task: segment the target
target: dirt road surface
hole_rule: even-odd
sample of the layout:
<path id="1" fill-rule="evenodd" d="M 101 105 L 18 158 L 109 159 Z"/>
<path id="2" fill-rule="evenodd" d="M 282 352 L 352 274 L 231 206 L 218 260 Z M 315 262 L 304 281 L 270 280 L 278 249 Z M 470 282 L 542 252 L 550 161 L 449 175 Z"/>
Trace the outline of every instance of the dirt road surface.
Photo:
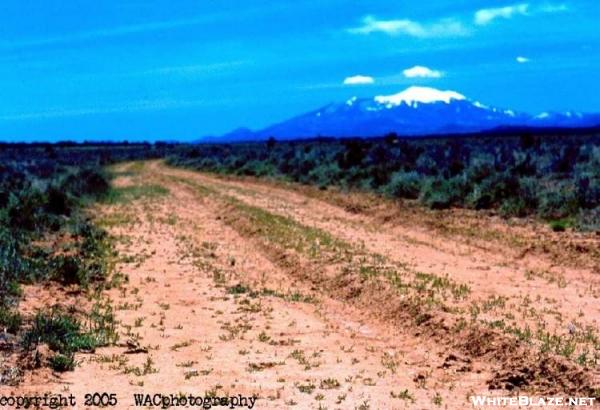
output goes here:
<path id="1" fill-rule="evenodd" d="M 531 395 L 591 396 L 598 385 L 598 320 L 600 316 L 597 238 L 567 233 L 563 236 L 540 227 L 517 225 L 464 212 L 437 214 L 357 196 L 351 202 L 341 194 L 282 184 L 220 177 L 172 168 L 158 161 L 116 165 L 114 187 L 128 193 L 120 203 L 98 205 L 90 211 L 114 238 L 119 255 L 116 267 L 129 281 L 101 296 L 112 306 L 119 324 L 120 342 L 91 354 L 78 353 L 79 366 L 72 372 L 58 374 L 45 370 L 32 371 L 14 392 L 76 394 L 82 409 L 84 393 L 101 392 L 117 393 L 120 408 L 133 408 L 133 393 L 192 394 L 196 396 L 257 396 L 254 408 L 343 409 L 469 409 L 471 395 L 500 396 L 524 392 Z M 22 304 L 30 309 L 50 302 L 55 294 L 28 286 Z M 75 297 L 62 303 L 85 303 Z"/>

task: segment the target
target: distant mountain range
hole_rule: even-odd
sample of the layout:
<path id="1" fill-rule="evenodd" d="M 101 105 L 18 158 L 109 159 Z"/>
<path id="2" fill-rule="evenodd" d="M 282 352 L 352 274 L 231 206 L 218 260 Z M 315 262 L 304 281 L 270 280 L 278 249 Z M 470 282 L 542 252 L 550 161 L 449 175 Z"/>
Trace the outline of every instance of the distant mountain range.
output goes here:
<path id="1" fill-rule="evenodd" d="M 256 131 L 245 128 L 238 129 L 219 137 L 206 137 L 200 141 L 238 141 L 261 140 L 271 137 L 281 140 L 312 138 L 319 136 L 338 137 L 369 137 L 382 136 L 392 132 L 405 136 L 478 132 L 511 127 L 554 128 L 568 128 L 600 126 L 600 114 L 584 114 L 577 112 L 544 112 L 536 115 L 488 106 L 467 98 L 463 95 L 454 91 L 443 91 L 433 88 L 412 86 L 397 94 L 370 98 L 353 98 L 341 103 L 333 103 L 312 111 Z"/>

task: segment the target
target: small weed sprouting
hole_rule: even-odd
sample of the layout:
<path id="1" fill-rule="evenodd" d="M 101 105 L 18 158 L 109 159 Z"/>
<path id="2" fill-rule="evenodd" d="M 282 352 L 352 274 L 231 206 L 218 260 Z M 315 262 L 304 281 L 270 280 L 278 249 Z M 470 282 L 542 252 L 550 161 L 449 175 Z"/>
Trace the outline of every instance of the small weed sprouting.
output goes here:
<path id="1" fill-rule="evenodd" d="M 320 384 L 320 388 L 326 390 L 334 389 L 338 389 L 340 386 L 340 384 L 338 380 L 334 378 L 329 378 L 321 380 Z"/>
<path id="2" fill-rule="evenodd" d="M 193 377 L 197 377 L 199 376 L 199 372 L 196 370 L 189 370 L 191 371 L 186 371 L 184 374 L 185 379 L 188 380 L 192 378 Z"/>
<path id="3" fill-rule="evenodd" d="M 116 322 L 111 305 L 107 302 L 103 303 L 98 301 L 93 307 L 92 310 L 88 316 L 88 324 L 90 331 L 94 336 L 96 345 L 99 346 L 107 346 L 116 343 L 119 337 L 116 327 Z"/>
<path id="4" fill-rule="evenodd" d="M 177 351 L 182 348 L 190 346 L 192 343 L 192 341 L 188 340 L 181 342 L 174 344 L 176 345 L 171 346 L 171 350 L 173 351 Z"/>
<path id="5" fill-rule="evenodd" d="M 227 289 L 227 293 L 235 295 L 242 294 L 250 292 L 250 289 L 246 286 L 240 283 L 236 284 L 237 285 L 232 286 Z"/>
<path id="6" fill-rule="evenodd" d="M 264 343 L 268 343 L 271 339 L 272 338 L 263 331 L 259 334 L 258 339 L 259 341 Z"/>
<path id="7" fill-rule="evenodd" d="M 143 364 L 141 368 L 137 366 L 133 366 L 125 367 L 124 372 L 126 374 L 132 374 L 139 377 L 150 374 L 158 373 L 158 368 L 153 367 L 154 363 L 152 357 L 148 356 Z"/>
<path id="8" fill-rule="evenodd" d="M 303 384 L 297 384 L 297 386 L 298 390 L 302 393 L 308 394 L 312 394 L 316 387 L 313 382 L 308 381 L 307 383 Z"/>
<path id="9" fill-rule="evenodd" d="M 182 362 L 178 364 L 175 365 L 178 367 L 185 367 L 183 368 L 191 367 L 198 362 L 194 361 L 185 361 L 187 362 Z"/>
<path id="10" fill-rule="evenodd" d="M 394 393 L 392 390 L 390 393 L 391 397 L 397 399 L 399 399 L 412 402 L 414 404 L 415 400 L 414 396 L 410 393 L 408 389 L 404 389 L 398 393 Z"/>

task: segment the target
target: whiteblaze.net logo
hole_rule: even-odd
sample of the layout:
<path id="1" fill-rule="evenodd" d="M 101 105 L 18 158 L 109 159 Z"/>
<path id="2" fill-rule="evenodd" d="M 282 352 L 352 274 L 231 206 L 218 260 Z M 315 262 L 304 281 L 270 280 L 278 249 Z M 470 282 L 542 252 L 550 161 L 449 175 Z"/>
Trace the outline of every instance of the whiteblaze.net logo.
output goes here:
<path id="1" fill-rule="evenodd" d="M 565 407 L 569 406 L 573 407 L 578 406 L 585 407 L 590 406 L 594 406 L 595 402 L 595 398 L 591 397 L 543 397 L 521 396 L 499 396 L 495 397 L 474 395 L 469 397 L 474 407 L 506 407 L 510 406 L 529 407 Z"/>

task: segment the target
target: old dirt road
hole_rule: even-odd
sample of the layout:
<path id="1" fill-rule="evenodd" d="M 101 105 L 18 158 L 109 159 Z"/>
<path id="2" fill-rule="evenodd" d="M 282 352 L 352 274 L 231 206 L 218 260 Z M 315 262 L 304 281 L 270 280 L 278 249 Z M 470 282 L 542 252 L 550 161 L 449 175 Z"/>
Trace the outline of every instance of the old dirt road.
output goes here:
<path id="1" fill-rule="evenodd" d="M 467 408 L 471 394 L 504 395 L 522 389 L 535 393 L 589 395 L 597 384 L 597 331 L 600 312 L 596 254 L 557 264 L 552 253 L 536 252 L 539 234 L 522 227 L 471 225 L 459 232 L 420 225 L 414 212 L 390 213 L 387 217 L 354 210 L 321 193 L 255 181 L 229 179 L 168 167 L 161 162 L 119 164 L 113 185 L 127 194 L 122 202 L 95 207 L 93 213 L 115 238 L 120 256 L 117 267 L 130 281 L 106 293 L 120 323 L 120 344 L 77 356 L 81 363 L 74 372 L 56 375 L 41 371 L 30 374 L 23 388 L 31 392 L 71 392 L 80 397 L 89 392 L 117 393 L 120 408 L 133 407 L 132 392 L 229 396 L 258 396 L 255 408 L 387 408 Z M 508 246 L 504 238 L 514 238 Z"/>

